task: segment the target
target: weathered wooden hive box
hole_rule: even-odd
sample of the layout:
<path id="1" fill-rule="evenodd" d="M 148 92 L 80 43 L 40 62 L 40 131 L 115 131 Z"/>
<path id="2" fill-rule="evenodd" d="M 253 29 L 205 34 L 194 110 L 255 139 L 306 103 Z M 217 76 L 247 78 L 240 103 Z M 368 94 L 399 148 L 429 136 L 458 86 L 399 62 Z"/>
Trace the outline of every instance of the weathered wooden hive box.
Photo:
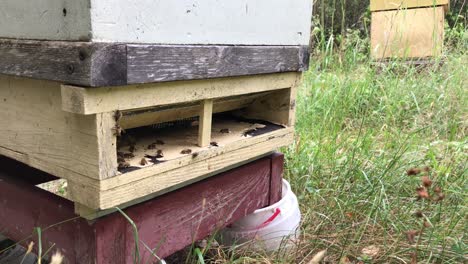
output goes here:
<path id="1" fill-rule="evenodd" d="M 370 4 L 371 16 L 371 55 L 373 59 L 380 60 L 390 58 L 400 58 L 417 59 L 441 56 L 443 46 L 444 30 L 444 16 L 449 7 L 449 0 L 371 0 Z"/>
<path id="2" fill-rule="evenodd" d="M 312 8 L 312 0 L 248 0 L 236 1 L 226 0 L 142 1 L 120 0 L 45 0 L 39 1 L 7 0 L 0 3 L 0 153 L 52 174 L 67 182 L 66 196 L 82 208 L 103 209 L 127 205 L 159 195 L 260 157 L 292 142 L 296 89 L 303 71 L 308 67 L 308 47 Z"/>

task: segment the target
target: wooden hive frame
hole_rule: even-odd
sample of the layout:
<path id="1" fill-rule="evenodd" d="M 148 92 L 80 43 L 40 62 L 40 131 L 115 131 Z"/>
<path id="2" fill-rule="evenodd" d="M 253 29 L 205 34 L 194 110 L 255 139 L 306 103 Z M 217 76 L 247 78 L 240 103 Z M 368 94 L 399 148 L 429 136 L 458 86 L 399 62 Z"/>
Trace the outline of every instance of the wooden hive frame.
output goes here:
<path id="1" fill-rule="evenodd" d="M 154 197 L 244 163 L 293 142 L 293 131 L 296 87 L 300 81 L 301 72 L 280 73 L 198 80 L 156 83 L 87 89 L 83 87 L 62 84 L 58 82 L 37 80 L 0 75 L 0 94 L 2 118 L 0 122 L 0 154 L 10 157 L 66 180 L 68 198 L 75 202 L 78 214 L 85 215 L 91 210 L 104 210 L 119 206 L 125 206 Z M 190 127 L 166 133 L 170 136 L 182 138 L 183 144 L 160 146 L 167 156 L 160 161 L 145 157 L 147 164 L 140 166 L 136 165 L 149 150 L 145 146 L 155 140 L 154 136 L 137 138 L 135 157 L 128 157 L 126 161 L 131 166 L 129 170 L 119 169 L 119 148 L 127 147 L 118 142 L 118 133 L 122 128 L 131 134 L 134 129 L 190 117 L 197 117 Z M 245 133 L 252 130 L 261 130 L 265 125 L 250 121 L 241 122 L 221 116 L 220 120 L 212 119 L 213 113 L 227 112 L 244 120 L 261 120 L 274 128 L 251 136 Z M 228 124 L 233 124 L 232 134 L 220 133 L 219 129 Z M 192 152 L 181 154 L 181 148 L 187 142 Z M 209 145 L 215 139 L 217 144 Z"/>

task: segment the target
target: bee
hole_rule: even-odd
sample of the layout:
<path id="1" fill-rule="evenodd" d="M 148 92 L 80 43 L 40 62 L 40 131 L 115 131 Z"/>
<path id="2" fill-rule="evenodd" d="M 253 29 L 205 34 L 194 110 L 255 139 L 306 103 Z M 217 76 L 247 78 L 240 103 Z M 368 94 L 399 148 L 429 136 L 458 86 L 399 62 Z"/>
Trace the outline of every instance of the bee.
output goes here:
<path id="1" fill-rule="evenodd" d="M 135 157 L 136 156 L 132 153 L 123 153 L 123 156 L 121 156 L 125 159 L 127 159 Z"/>
<path id="2" fill-rule="evenodd" d="M 152 149 L 156 149 L 156 144 L 154 143 L 152 143 L 148 145 L 147 148 L 148 150 Z"/>
<path id="3" fill-rule="evenodd" d="M 129 151 L 133 153 L 133 151 L 134 153 L 136 149 L 135 145 L 131 145 L 129 148 Z"/>
<path id="4" fill-rule="evenodd" d="M 136 138 L 130 135 L 127 135 L 127 138 L 129 145 L 136 145 L 137 140 L 135 139 Z M 125 131 L 124 132 L 125 134 Z"/>
<path id="5" fill-rule="evenodd" d="M 121 111 L 120 110 L 116 110 L 114 113 L 114 120 L 117 122 L 119 122 L 123 115 Z"/>
<path id="6" fill-rule="evenodd" d="M 245 135 L 245 137 L 250 135 L 250 136 L 257 130 L 255 129 L 250 129 L 246 130 L 243 134 L 244 137 Z"/>
<path id="7" fill-rule="evenodd" d="M 228 128 L 224 128 L 220 130 L 220 133 L 227 134 L 227 133 L 231 133 L 231 132 Z"/>
<path id="8" fill-rule="evenodd" d="M 147 160 L 144 158 L 142 158 L 140 162 L 141 163 L 139 164 L 143 166 L 148 164 Z"/>
<path id="9" fill-rule="evenodd" d="M 163 161 L 158 160 L 158 158 L 162 158 L 164 156 L 158 155 L 158 154 L 154 156 L 146 154 L 145 157 L 146 158 L 148 158 L 152 163 L 157 164 L 163 162 L 165 161 Z"/>
<path id="10" fill-rule="evenodd" d="M 125 169 L 130 167 L 130 164 L 127 162 L 122 162 L 118 164 L 118 169 L 120 170 Z"/>
<path id="11" fill-rule="evenodd" d="M 185 149 L 180 152 L 182 154 L 191 154 L 192 152 L 192 150 L 190 149 Z"/>
<path id="12" fill-rule="evenodd" d="M 164 157 L 163 152 L 161 149 L 158 149 L 156 153 L 156 158 L 163 158 Z"/>
<path id="13" fill-rule="evenodd" d="M 214 142 L 210 142 L 210 145 L 216 147 L 220 146 L 217 144 L 219 143 L 212 141 Z"/>
<path id="14" fill-rule="evenodd" d="M 125 130 L 124 129 L 120 127 L 121 126 L 117 124 L 112 128 L 114 136 L 120 137 L 124 132 L 125 134 Z"/>

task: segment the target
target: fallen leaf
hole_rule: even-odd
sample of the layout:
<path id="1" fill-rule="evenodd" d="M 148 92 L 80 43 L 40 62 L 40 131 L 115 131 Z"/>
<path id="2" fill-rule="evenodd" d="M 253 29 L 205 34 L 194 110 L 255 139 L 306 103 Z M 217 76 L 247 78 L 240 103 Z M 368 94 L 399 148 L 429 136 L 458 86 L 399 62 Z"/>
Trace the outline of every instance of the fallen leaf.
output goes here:
<path id="1" fill-rule="evenodd" d="M 407 240 L 412 244 L 416 243 L 415 242 L 415 238 L 418 232 L 419 231 L 414 230 L 410 230 L 406 232 Z"/>
<path id="2" fill-rule="evenodd" d="M 319 264 L 323 259 L 324 258 L 327 251 L 328 250 L 322 250 L 315 254 L 313 258 L 312 258 L 308 264 Z"/>
<path id="3" fill-rule="evenodd" d="M 419 187 L 416 189 L 417 193 L 417 194 L 419 198 L 428 199 L 429 197 L 429 195 L 427 189 L 424 187 Z"/>
<path id="4" fill-rule="evenodd" d="M 380 251 L 380 248 L 376 246 L 373 245 L 369 246 L 368 246 L 362 249 L 361 253 L 370 257 L 374 257 L 378 255 Z"/>
<path id="5" fill-rule="evenodd" d="M 339 263 L 342 264 L 352 264 L 351 260 L 346 256 L 344 256 L 340 261 Z"/>
<path id="6" fill-rule="evenodd" d="M 424 187 L 429 188 L 432 184 L 432 180 L 429 180 L 431 179 L 427 176 L 422 176 L 421 179 L 423 186 L 426 186 Z"/>
<path id="7" fill-rule="evenodd" d="M 424 215 L 422 211 L 418 210 L 415 212 L 415 216 L 419 218 L 425 217 L 424 216 Z"/>
<path id="8" fill-rule="evenodd" d="M 417 168 L 412 168 L 408 170 L 407 169 L 407 174 L 408 176 L 419 175 L 417 174 L 421 173 L 421 169 Z"/>
<path id="9" fill-rule="evenodd" d="M 445 197 L 446 196 L 442 193 L 438 193 L 438 195 L 436 201 L 442 201 Z"/>

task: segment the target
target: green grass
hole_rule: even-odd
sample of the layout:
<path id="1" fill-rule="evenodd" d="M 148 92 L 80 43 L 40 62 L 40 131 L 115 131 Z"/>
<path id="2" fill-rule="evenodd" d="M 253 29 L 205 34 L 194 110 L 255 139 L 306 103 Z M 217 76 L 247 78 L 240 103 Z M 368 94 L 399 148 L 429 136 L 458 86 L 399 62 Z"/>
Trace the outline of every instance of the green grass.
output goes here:
<path id="1" fill-rule="evenodd" d="M 420 230 L 422 221 L 413 215 L 418 210 L 422 210 L 431 226 L 425 230 L 420 239 L 417 252 L 417 263 L 462 263 L 467 261 L 467 191 L 468 125 L 467 120 L 468 54 L 454 50 L 440 67 L 432 66 L 419 69 L 398 63 L 379 70 L 355 54 L 351 48 L 350 53 L 339 56 L 314 57 L 298 94 L 297 107 L 296 139 L 294 144 L 283 150 L 286 155 L 286 171 L 284 176 L 290 183 L 299 200 L 303 217 L 301 230 L 302 238 L 297 250 L 289 254 L 274 254 L 270 256 L 259 256 L 228 252 L 216 253 L 217 263 L 308 263 L 314 254 L 328 248 L 324 263 L 410 263 L 416 245 L 409 242 L 406 236 L 407 230 Z M 446 197 L 440 204 L 416 199 L 416 188 L 421 185 L 421 176 L 408 176 L 406 172 L 409 168 L 430 166 L 431 170 L 429 174 L 434 186 L 440 186 Z M 374 256 L 364 255 L 362 249 L 374 245 L 378 250 Z"/>
<path id="2" fill-rule="evenodd" d="M 424 263 L 462 263 L 468 251 L 466 236 L 467 191 L 466 171 L 468 143 L 467 138 L 467 87 L 468 55 L 459 52 L 449 56 L 442 67 L 431 67 L 421 70 L 400 65 L 397 70 L 384 69 L 378 72 L 367 63 L 348 65 L 334 61 L 336 66 L 323 69 L 322 61 L 313 64 L 304 79 L 304 84 L 299 93 L 296 130 L 296 143 L 286 150 L 286 176 L 299 198 L 304 219 L 302 229 L 304 236 L 301 253 L 288 261 L 299 262 L 307 259 L 308 254 L 328 248 L 328 260 L 332 263 L 361 260 L 365 263 L 399 263 L 410 262 L 412 247 L 406 238 L 405 232 L 412 229 L 419 229 L 420 222 L 414 217 L 414 212 L 424 206 L 422 201 L 417 201 L 415 189 L 420 185 L 420 176 L 407 176 L 406 169 L 427 166 L 432 168 L 430 175 L 436 185 L 442 187 L 447 199 L 425 211 L 433 226 L 425 231 L 419 246 L 418 260 Z M 371 259 L 361 253 L 363 248 L 371 245 L 379 247 L 379 253 Z"/>

